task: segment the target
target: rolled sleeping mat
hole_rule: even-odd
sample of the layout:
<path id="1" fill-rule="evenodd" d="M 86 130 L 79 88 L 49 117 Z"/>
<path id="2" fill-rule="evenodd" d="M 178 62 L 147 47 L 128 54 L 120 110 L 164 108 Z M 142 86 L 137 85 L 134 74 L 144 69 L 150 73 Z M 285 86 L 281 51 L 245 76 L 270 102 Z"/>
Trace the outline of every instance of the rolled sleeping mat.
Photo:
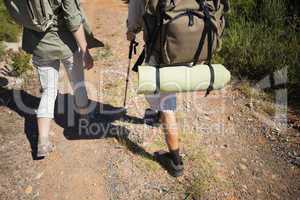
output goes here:
<path id="1" fill-rule="evenodd" d="M 177 93 L 182 92 L 203 91 L 207 90 L 210 84 L 211 74 L 210 70 L 208 65 L 182 66 L 172 66 L 160 68 L 157 70 L 155 66 L 141 65 L 138 69 L 138 94 L 153 94 L 157 89 L 157 82 L 160 86 L 159 93 Z M 215 79 L 213 85 L 213 89 L 215 90 L 224 88 L 229 82 L 231 78 L 231 74 L 223 65 L 219 64 L 213 64 L 214 73 Z M 156 77 L 159 72 L 159 81 Z"/>

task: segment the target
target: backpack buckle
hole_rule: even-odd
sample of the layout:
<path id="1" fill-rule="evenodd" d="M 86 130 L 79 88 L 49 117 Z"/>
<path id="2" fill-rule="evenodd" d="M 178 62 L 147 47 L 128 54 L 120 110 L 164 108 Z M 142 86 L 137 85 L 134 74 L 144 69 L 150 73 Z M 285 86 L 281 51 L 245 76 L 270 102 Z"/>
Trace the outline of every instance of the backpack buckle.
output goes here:
<path id="1" fill-rule="evenodd" d="M 188 16 L 189 20 L 188 26 L 190 27 L 194 25 L 194 17 L 191 10 L 187 10 L 186 12 Z"/>

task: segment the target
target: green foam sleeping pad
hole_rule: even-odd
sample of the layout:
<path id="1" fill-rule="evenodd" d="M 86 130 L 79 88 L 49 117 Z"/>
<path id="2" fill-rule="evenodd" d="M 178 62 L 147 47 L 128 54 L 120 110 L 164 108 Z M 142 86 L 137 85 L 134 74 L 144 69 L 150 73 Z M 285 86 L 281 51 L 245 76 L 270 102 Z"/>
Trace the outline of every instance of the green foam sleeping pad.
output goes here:
<path id="1" fill-rule="evenodd" d="M 210 70 L 208 65 L 197 65 L 193 66 L 184 66 L 164 67 L 159 69 L 160 79 L 160 93 L 177 93 L 182 92 L 203 91 L 207 90 L 209 86 L 210 82 Z M 138 94 L 153 94 L 156 90 L 156 69 L 154 66 L 142 65 L 138 67 Z M 223 65 L 219 64 L 212 64 L 215 74 L 215 80 L 213 85 L 213 89 L 215 90 L 224 88 L 229 82 L 231 78 L 231 74 Z"/>

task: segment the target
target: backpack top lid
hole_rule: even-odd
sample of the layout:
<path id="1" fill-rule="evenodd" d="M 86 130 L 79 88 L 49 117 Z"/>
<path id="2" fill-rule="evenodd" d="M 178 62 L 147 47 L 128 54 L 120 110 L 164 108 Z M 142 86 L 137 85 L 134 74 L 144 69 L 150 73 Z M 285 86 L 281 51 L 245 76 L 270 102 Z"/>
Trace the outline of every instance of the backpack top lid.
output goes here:
<path id="1" fill-rule="evenodd" d="M 163 3 L 164 5 L 164 11 L 166 12 L 170 11 L 174 12 L 178 12 L 186 10 L 198 10 L 200 9 L 199 2 L 204 2 L 212 12 L 216 11 L 220 8 L 220 4 L 223 4 L 224 9 L 224 13 L 225 12 L 229 11 L 229 1 L 227 0 L 147 0 L 146 3 L 146 12 L 149 14 L 155 15 L 157 12 L 159 8 L 159 3 Z"/>
<path id="2" fill-rule="evenodd" d="M 55 24 L 55 19 L 54 21 L 55 16 L 49 0 L 4 0 L 4 2 L 6 6 L 8 11 L 15 22 L 29 29 L 39 32 L 44 32 L 46 31 Z"/>

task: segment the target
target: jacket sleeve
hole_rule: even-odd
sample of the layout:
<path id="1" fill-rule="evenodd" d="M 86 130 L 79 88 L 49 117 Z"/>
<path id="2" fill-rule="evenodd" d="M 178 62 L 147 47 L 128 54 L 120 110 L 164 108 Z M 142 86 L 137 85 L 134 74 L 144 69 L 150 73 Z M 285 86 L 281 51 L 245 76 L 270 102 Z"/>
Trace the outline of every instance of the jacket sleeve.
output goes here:
<path id="1" fill-rule="evenodd" d="M 63 15 L 67 28 L 72 32 L 77 31 L 80 26 L 83 22 L 83 17 L 80 10 L 79 5 L 79 0 L 62 0 L 62 3 Z"/>
<path id="2" fill-rule="evenodd" d="M 128 13 L 127 26 L 128 32 L 132 32 L 137 33 L 141 31 L 142 30 L 143 22 L 143 16 L 145 12 L 145 0 L 130 0 L 129 2 L 128 9 Z"/>

